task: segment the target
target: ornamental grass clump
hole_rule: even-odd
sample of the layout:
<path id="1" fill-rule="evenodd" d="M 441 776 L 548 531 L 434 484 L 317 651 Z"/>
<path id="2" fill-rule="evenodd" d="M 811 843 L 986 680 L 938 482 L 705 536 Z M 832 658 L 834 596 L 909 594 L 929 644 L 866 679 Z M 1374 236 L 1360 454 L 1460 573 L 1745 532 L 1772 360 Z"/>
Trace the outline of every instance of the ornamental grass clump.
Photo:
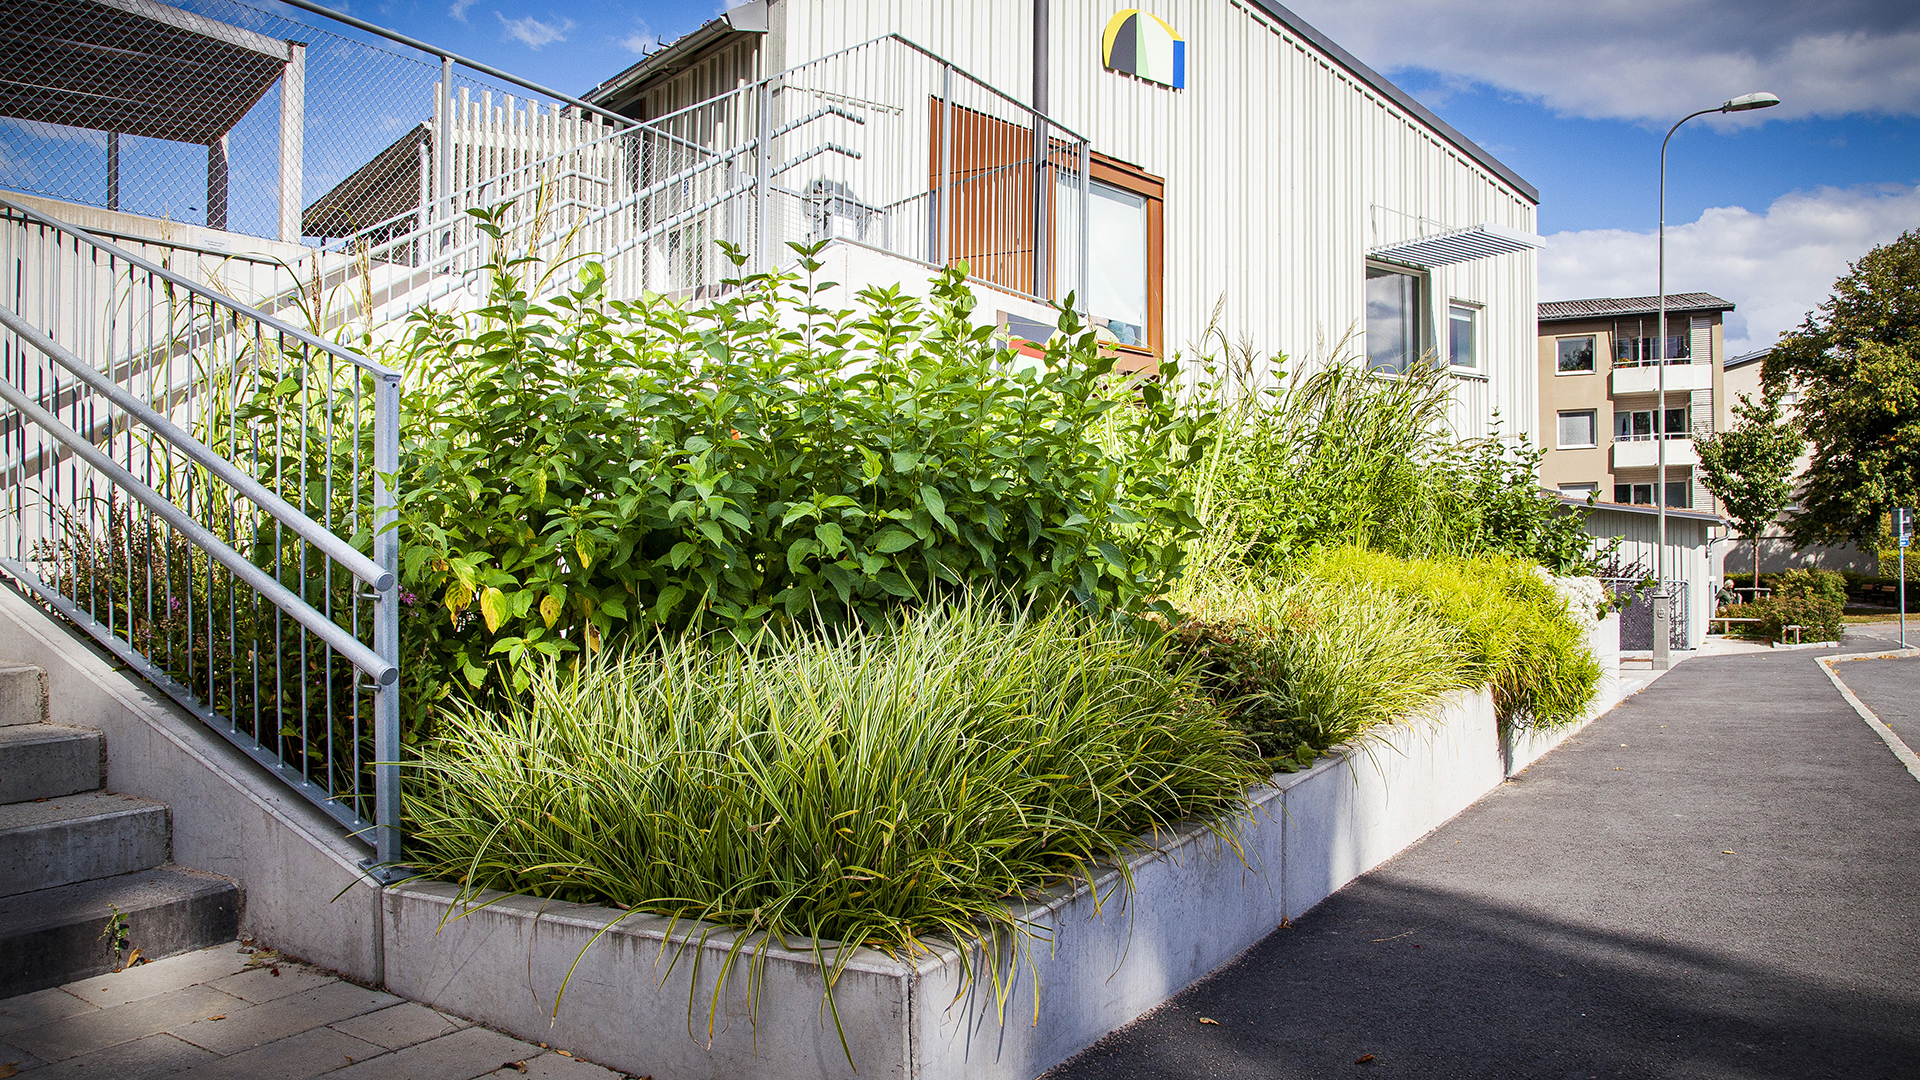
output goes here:
<path id="1" fill-rule="evenodd" d="M 1405 559 L 1352 547 L 1321 550 L 1305 565 L 1304 574 L 1348 588 L 1383 590 L 1396 604 L 1427 611 L 1457 631 L 1464 648 L 1460 662 L 1469 684 L 1490 689 L 1501 723 L 1515 728 L 1557 728 L 1576 722 L 1595 694 L 1601 675 L 1600 665 L 1586 645 L 1586 626 L 1535 563 L 1508 555 L 1494 554 L 1463 558 Z"/>
<path id="2" fill-rule="evenodd" d="M 998 977 L 1005 943 L 1031 934 L 1007 902 L 1061 880 L 1084 879 L 1138 837 L 1192 818 L 1221 823 L 1238 810 L 1259 772 L 1243 742 L 1154 640 L 1068 614 L 1002 614 L 979 602 L 903 615 L 884 628 L 771 629 L 749 640 L 685 636 L 642 650 L 538 668 L 526 695 L 495 711 L 453 707 L 421 752 L 406 789 L 410 861 L 423 875 L 458 882 L 469 897 L 485 889 L 620 906 L 745 930 L 732 949 L 752 954 L 776 944 L 818 951 L 828 991 L 850 955 L 831 943 L 867 945 L 901 957 L 921 955 L 936 941 L 960 945 L 970 978 L 979 953 Z"/>
<path id="3" fill-rule="evenodd" d="M 1247 735 L 1270 768 L 1286 772 L 1305 767 L 1334 745 L 1359 743 L 1395 724 L 1432 716 L 1449 694 L 1479 686 L 1462 630 L 1433 611 L 1405 603 L 1383 587 L 1300 575 L 1287 579 L 1219 572 L 1189 581 L 1176 602 L 1188 618 L 1173 631 L 1175 654 L 1198 666 L 1208 692 L 1218 700 L 1233 725 Z"/>

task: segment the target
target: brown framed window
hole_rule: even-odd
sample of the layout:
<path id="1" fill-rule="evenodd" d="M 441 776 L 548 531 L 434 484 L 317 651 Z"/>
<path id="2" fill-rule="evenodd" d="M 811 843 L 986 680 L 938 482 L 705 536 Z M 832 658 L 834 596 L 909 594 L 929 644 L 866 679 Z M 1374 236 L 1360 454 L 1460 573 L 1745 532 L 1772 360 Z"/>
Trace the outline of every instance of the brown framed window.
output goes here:
<path id="1" fill-rule="evenodd" d="M 1096 153 L 1091 160 L 1086 257 L 1088 272 L 1084 286 L 1077 280 L 1080 258 L 1077 215 L 1063 213 L 1056 218 L 1055 273 L 1060 298 L 1074 291 L 1093 322 L 1110 330 L 1122 357 L 1121 367 L 1144 366 L 1164 355 L 1164 180 L 1133 166 Z M 1069 201 L 1056 197 L 1056 204 L 1077 205 L 1077 199 Z"/>

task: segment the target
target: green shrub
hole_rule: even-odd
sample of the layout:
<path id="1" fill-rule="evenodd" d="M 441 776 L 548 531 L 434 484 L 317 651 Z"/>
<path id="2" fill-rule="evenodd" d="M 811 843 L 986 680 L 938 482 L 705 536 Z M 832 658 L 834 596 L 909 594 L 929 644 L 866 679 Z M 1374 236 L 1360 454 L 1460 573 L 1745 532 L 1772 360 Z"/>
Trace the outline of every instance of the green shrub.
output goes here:
<path id="1" fill-rule="evenodd" d="M 1567 603 L 1535 564 L 1509 555 L 1486 555 L 1470 558 L 1407 560 L 1351 547 L 1325 550 L 1307 563 L 1302 572 L 1356 587 L 1384 589 L 1401 602 L 1425 608 L 1459 631 L 1468 649 L 1464 660 L 1471 683 L 1491 689 L 1501 723 L 1517 727 L 1557 727 L 1576 722 L 1593 699 L 1602 671 L 1587 645 L 1585 622 L 1568 610 Z"/>
<path id="2" fill-rule="evenodd" d="M 1839 641 L 1843 635 L 1843 609 L 1826 596 L 1807 591 L 1790 592 L 1782 592 L 1750 603 L 1730 605 L 1721 612 L 1726 616 L 1757 619 L 1759 624 L 1733 624 L 1736 634 L 1773 641 L 1792 641 L 1795 635 L 1787 627 L 1800 625 L 1799 641 Z"/>
<path id="3" fill-rule="evenodd" d="M 1358 742 L 1386 726 L 1430 714 L 1447 694 L 1479 685 L 1466 665 L 1461 633 L 1433 613 L 1405 603 L 1379 588 L 1308 578 L 1285 581 L 1244 576 L 1186 584 L 1177 603 L 1190 616 L 1170 634 L 1176 655 L 1198 666 L 1206 691 L 1220 701 L 1231 724 L 1246 734 L 1271 768 L 1282 772 L 1304 767 L 1335 745 Z"/>
<path id="4" fill-rule="evenodd" d="M 1781 573 L 1774 585 L 1776 593 L 1783 597 L 1797 597 L 1816 596 L 1828 601 L 1838 608 L 1844 608 L 1848 598 L 1848 587 L 1846 577 L 1840 573 L 1814 568 L 1798 568 Z"/>
<path id="5" fill-rule="evenodd" d="M 573 901 L 600 901 L 744 929 L 733 950 L 761 950 L 794 937 L 868 945 L 901 956 L 921 955 L 930 936 L 969 946 L 1030 932 L 1004 901 L 1065 878 L 1081 878 L 1140 834 L 1194 818 L 1217 821 L 1243 807 L 1246 787 L 1260 777 L 1245 746 L 1155 642 L 1091 620 L 1059 614 L 1004 619 L 979 603 L 908 614 L 888 629 L 770 630 L 742 645 L 685 637 L 639 652 L 536 667 L 527 695 L 496 712 L 453 708 L 406 783 L 410 863 L 426 875 L 457 882 L 468 892 L 493 889 Z M 850 958 L 843 949 L 823 968 L 830 983 Z"/>
<path id="6" fill-rule="evenodd" d="M 1065 601 L 1093 611 L 1146 609 L 1180 570 L 1183 547 L 1197 528 L 1174 478 L 1204 444 L 1205 410 L 1177 415 L 1157 384 L 1109 385 L 1112 361 L 1069 312 L 1045 357 L 1029 362 L 973 322 L 964 266 L 940 275 L 926 304 L 893 286 L 864 289 L 850 308 L 829 307 L 834 286 L 810 277 L 818 265 L 803 251 L 806 275 L 757 275 L 697 310 L 652 297 L 633 303 L 605 299 L 600 268 L 588 263 L 572 292 L 547 305 L 528 300 L 525 267 L 506 256 L 504 227 L 488 217 L 482 227 L 500 237 L 489 304 L 470 314 L 423 313 L 390 362 L 407 370 L 403 585 L 425 602 L 407 637 L 410 680 L 457 672 L 480 688 L 503 656 L 524 688 L 530 659 L 599 646 L 632 631 L 729 628 L 749 633 L 768 620 L 887 621 L 889 610 L 978 587 L 1043 607 Z M 1093 432 L 1118 432 L 1124 460 L 1096 443 Z M 436 700 L 446 686 L 409 691 Z"/>
<path id="7" fill-rule="evenodd" d="M 1399 378 L 1385 378 L 1352 361 L 1336 358 L 1316 368 L 1278 373 L 1286 358 L 1273 358 L 1274 381 L 1260 384 L 1247 357 L 1229 362 L 1224 375 L 1212 364 L 1189 404 L 1218 414 L 1217 435 L 1188 481 L 1193 485 L 1195 510 L 1207 525 L 1207 542 L 1195 556 L 1202 564 L 1241 563 L 1276 572 L 1323 546 L 1357 545 L 1411 557 L 1505 552 L 1574 573 L 1593 561 L 1593 541 L 1582 527 L 1582 514 L 1543 494 L 1537 480 L 1541 454 L 1524 437 L 1462 440 L 1452 436 L 1448 421 L 1452 383 L 1439 367 L 1417 366 Z"/>

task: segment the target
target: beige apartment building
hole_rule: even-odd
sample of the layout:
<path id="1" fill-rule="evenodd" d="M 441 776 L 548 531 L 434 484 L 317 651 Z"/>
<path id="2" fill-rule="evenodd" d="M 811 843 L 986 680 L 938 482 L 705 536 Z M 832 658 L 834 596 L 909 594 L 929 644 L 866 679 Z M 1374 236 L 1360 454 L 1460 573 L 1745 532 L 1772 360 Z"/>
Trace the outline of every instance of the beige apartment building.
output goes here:
<path id="1" fill-rule="evenodd" d="M 1538 307 L 1543 486 L 1578 499 L 1597 492 L 1600 502 L 1654 506 L 1659 449 L 1665 442 L 1667 471 L 1665 501 L 1670 508 L 1716 512 L 1715 502 L 1700 482 L 1695 440 L 1710 435 L 1726 414 L 1722 319 L 1735 305 L 1709 293 L 1686 293 L 1667 296 L 1667 342 L 1659 350 L 1659 297 L 1599 298 L 1539 303 Z M 1662 415 L 1657 396 L 1661 367 L 1655 356 L 1665 357 L 1666 405 Z"/>

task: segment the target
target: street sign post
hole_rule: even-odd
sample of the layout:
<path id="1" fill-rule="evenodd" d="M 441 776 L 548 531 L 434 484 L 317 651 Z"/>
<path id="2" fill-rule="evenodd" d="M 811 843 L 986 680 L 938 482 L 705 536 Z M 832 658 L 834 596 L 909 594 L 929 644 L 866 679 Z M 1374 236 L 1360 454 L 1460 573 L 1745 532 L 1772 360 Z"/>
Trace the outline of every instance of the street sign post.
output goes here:
<path id="1" fill-rule="evenodd" d="M 1893 532 L 1898 546 L 1898 556 L 1900 627 L 1900 645 L 1903 650 L 1907 647 L 1906 634 L 1905 558 L 1907 549 L 1911 545 L 1914 512 L 1912 508 L 1894 508 L 1892 515 Z"/>

